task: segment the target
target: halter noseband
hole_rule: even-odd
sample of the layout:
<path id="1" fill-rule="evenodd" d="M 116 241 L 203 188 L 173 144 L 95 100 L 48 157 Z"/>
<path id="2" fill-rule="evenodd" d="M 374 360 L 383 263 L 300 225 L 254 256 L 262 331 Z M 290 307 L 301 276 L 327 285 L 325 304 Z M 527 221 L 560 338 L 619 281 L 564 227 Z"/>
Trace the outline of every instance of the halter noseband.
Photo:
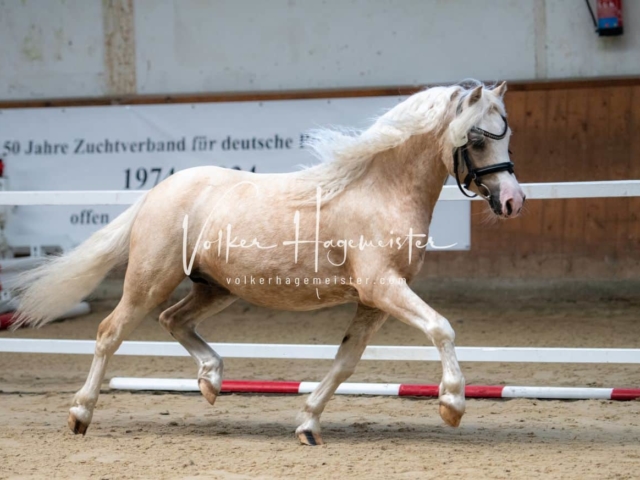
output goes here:
<path id="1" fill-rule="evenodd" d="M 483 197 L 488 198 L 490 195 L 489 189 L 480 181 L 480 177 L 486 175 L 503 171 L 507 171 L 512 174 L 514 173 L 514 164 L 510 161 L 496 164 L 480 168 L 473 168 L 468 151 L 470 142 L 469 141 L 464 145 L 457 148 L 454 152 L 454 171 L 457 184 L 461 192 L 468 198 L 475 198 L 477 194 L 470 195 L 464 190 L 469 189 L 472 180 L 480 190 L 484 189 L 488 194 Z M 506 136 L 508 129 L 508 123 L 506 117 L 501 116 L 505 123 L 503 132 L 499 134 L 492 133 L 478 127 L 472 127 L 470 131 L 481 134 L 484 137 L 496 140 L 501 140 Z M 462 184 L 459 178 L 459 174 L 460 158 L 462 158 L 468 172 Z M 462 188 L 464 184 L 465 189 Z"/>

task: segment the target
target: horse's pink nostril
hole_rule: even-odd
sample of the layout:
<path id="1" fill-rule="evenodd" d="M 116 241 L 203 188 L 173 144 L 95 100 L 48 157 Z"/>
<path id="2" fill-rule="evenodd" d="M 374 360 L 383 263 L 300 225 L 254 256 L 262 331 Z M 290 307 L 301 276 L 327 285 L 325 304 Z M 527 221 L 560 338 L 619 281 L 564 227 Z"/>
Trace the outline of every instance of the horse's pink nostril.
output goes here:
<path id="1" fill-rule="evenodd" d="M 505 202 L 507 216 L 511 216 L 511 215 L 513 212 L 513 199 L 510 199 Z"/>

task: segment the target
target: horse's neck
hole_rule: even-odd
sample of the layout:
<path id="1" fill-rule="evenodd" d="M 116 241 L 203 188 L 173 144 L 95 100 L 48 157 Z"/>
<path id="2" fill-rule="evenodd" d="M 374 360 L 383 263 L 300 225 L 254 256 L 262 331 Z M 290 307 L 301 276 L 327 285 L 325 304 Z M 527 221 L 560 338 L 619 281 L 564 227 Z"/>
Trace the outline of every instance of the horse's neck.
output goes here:
<path id="1" fill-rule="evenodd" d="M 393 192 L 396 198 L 401 198 L 422 214 L 427 214 L 428 221 L 430 221 L 435 205 L 440 195 L 445 180 L 448 174 L 435 139 L 433 135 L 420 135 L 412 137 L 400 146 L 381 153 L 372 160 L 370 173 L 377 185 Z"/>

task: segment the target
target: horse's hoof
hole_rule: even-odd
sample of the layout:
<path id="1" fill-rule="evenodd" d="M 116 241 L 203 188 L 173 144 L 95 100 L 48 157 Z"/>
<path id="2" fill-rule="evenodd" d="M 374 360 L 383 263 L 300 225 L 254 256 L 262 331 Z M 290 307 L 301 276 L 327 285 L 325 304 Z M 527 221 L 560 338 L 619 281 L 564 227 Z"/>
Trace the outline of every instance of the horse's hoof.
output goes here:
<path id="1" fill-rule="evenodd" d="M 212 405 L 214 405 L 219 392 L 217 391 L 209 380 L 204 378 L 198 378 L 198 384 L 199 388 L 202 394 L 208 402 Z"/>
<path id="2" fill-rule="evenodd" d="M 439 408 L 439 412 L 441 417 L 448 426 L 454 427 L 458 427 L 464 412 L 460 412 L 447 405 L 441 403 Z"/>
<path id="3" fill-rule="evenodd" d="M 319 446 L 324 444 L 321 437 L 319 433 L 315 433 L 310 431 L 304 431 L 298 434 L 298 438 L 301 444 L 311 446 Z"/>
<path id="4" fill-rule="evenodd" d="M 89 425 L 88 423 L 85 423 L 76 418 L 76 416 L 71 412 L 68 417 L 68 423 L 69 427 L 74 434 L 80 434 L 85 435 Z"/>

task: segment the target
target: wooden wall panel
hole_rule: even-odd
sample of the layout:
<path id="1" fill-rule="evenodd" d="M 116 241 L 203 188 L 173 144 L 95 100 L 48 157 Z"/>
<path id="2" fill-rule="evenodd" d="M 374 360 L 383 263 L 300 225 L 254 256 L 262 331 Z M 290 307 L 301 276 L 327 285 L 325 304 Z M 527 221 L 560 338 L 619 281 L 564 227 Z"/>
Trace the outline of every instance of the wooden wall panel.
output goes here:
<path id="1" fill-rule="evenodd" d="M 625 179 L 630 178 L 631 146 L 631 110 L 632 88 L 610 88 L 608 134 L 609 140 L 607 146 L 606 158 L 611 159 L 609 174 L 612 179 Z M 605 204 L 605 215 L 608 220 L 607 225 L 615 239 L 615 257 L 623 258 L 628 247 L 629 227 L 629 201 L 609 199 Z"/>
<path id="2" fill-rule="evenodd" d="M 631 109 L 630 113 L 629 166 L 629 178 L 640 179 L 640 86 L 631 87 L 631 99 L 630 103 Z M 634 252 L 640 251 L 640 198 L 631 198 L 628 203 L 628 241 L 621 248 L 625 248 Z"/>
<path id="3" fill-rule="evenodd" d="M 567 92 L 567 122 L 564 134 L 566 146 L 565 169 L 568 179 L 575 181 L 583 181 L 590 180 L 585 164 L 589 136 L 587 126 L 589 90 L 575 90 Z M 575 253 L 582 253 L 584 234 L 585 201 L 581 199 L 565 200 L 565 222 L 563 236 L 563 245 L 560 252 L 569 255 Z"/>
<path id="4" fill-rule="evenodd" d="M 543 143 L 543 154 L 546 161 L 546 168 L 541 169 L 541 174 L 556 181 L 566 181 L 567 177 L 566 159 L 567 155 L 566 147 L 567 113 L 567 90 L 548 91 L 546 102 L 546 128 Z M 540 232 L 536 251 L 545 256 L 550 256 L 564 248 L 564 228 L 566 204 L 563 200 L 549 200 L 535 203 L 540 205 L 541 213 Z M 561 275 L 566 269 L 566 264 L 562 261 L 549 262 L 547 269 L 555 275 Z"/>
<path id="5" fill-rule="evenodd" d="M 546 110 L 548 93 L 543 91 L 532 91 L 527 93 L 525 101 L 525 118 L 522 130 L 524 139 L 523 154 L 518 161 L 518 167 L 523 173 L 519 178 L 521 182 L 534 182 L 549 169 L 545 157 L 546 126 L 547 114 Z M 527 206 L 525 221 L 520 221 L 521 236 L 518 247 L 521 254 L 526 256 L 537 251 L 539 247 L 539 239 L 541 231 L 542 210 L 543 204 L 539 202 L 530 202 Z"/>
<path id="6" fill-rule="evenodd" d="M 609 115 L 608 89 L 588 89 L 588 118 L 587 129 L 589 146 L 584 164 L 586 173 L 593 179 L 602 179 L 609 178 L 609 160 L 606 154 Z M 601 198 L 585 199 L 585 246 L 588 253 L 596 256 L 606 241 L 606 230 L 605 205 Z"/>
<path id="7" fill-rule="evenodd" d="M 507 94 L 506 103 L 513 134 L 511 145 L 517 176 L 521 183 L 540 182 L 640 179 L 640 85 L 599 85 L 592 88 L 562 88 L 530 91 L 525 89 Z M 583 267 L 591 262 L 595 265 L 586 269 L 597 274 L 599 263 L 610 273 L 629 259 L 640 259 L 640 199 L 571 199 L 559 200 L 529 201 L 523 216 L 517 219 L 486 226 L 485 215 L 486 206 L 478 202 L 472 206 L 472 250 L 468 257 L 488 256 L 491 275 L 503 275 L 506 269 L 517 269 L 520 261 L 533 262 L 552 276 L 576 273 L 577 258 Z"/>

